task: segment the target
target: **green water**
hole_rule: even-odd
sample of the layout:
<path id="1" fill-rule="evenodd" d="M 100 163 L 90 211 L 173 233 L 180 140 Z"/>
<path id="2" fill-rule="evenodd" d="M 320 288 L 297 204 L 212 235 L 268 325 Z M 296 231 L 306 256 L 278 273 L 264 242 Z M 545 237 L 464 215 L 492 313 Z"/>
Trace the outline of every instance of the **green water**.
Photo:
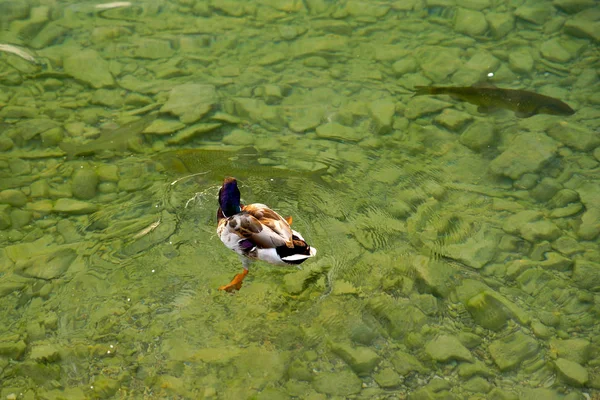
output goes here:
<path id="1" fill-rule="evenodd" d="M 142 1 L 115 3 L 0 0 L 0 399 L 566 399 L 600 399 L 600 84 L 599 75 L 600 9 L 594 1 L 449 0 L 357 1 L 294 0 Z M 293 215 L 293 225 L 319 253 L 296 270 L 254 263 L 239 293 L 217 291 L 242 269 L 239 260 L 216 236 L 217 193 L 224 176 L 238 177 L 244 203 L 263 202 L 284 216 Z M 469 86 L 484 81 L 506 88 L 529 90 L 565 101 L 577 112 L 570 117 L 539 115 L 522 120 L 506 109 L 480 114 L 476 106 L 443 96 L 410 97 L 416 85 Z"/>

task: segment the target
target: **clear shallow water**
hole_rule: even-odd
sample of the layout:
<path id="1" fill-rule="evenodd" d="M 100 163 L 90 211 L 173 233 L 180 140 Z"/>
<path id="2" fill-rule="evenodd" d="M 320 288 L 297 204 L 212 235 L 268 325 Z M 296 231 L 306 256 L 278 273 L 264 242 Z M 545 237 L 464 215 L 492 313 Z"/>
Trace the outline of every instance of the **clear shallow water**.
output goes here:
<path id="1" fill-rule="evenodd" d="M 0 61 L 0 150 L 0 363 L 2 398 L 221 398 L 226 399 L 423 398 L 564 399 L 597 398 L 599 382 L 598 290 L 600 286 L 598 148 L 597 6 L 583 2 L 488 3 L 358 2 L 137 2 L 99 9 L 95 4 L 1 2 L 1 22 L 3 46 Z M 215 235 L 216 193 L 224 175 L 237 176 L 245 202 L 263 202 L 294 219 L 294 226 L 320 252 L 299 271 L 255 264 L 241 291 L 232 296 L 215 290 L 240 271 L 240 263 Z M 442 97 L 410 97 L 414 85 L 468 86 L 486 78 L 501 87 L 525 89 L 559 98 L 578 111 L 573 117 L 539 116 L 519 120 L 509 110 L 480 115 L 474 106 Z M 149 115 L 160 115 L 135 122 L 135 115 Z"/>

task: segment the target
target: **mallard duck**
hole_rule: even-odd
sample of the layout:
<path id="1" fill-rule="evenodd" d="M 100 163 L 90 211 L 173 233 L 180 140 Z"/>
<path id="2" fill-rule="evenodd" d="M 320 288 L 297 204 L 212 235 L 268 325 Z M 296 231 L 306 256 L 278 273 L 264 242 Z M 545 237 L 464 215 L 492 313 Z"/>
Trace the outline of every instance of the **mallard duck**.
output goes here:
<path id="1" fill-rule="evenodd" d="M 240 256 L 243 266 L 243 272 L 236 275 L 230 283 L 218 289 L 230 292 L 241 288 L 243 280 L 248 273 L 249 266 L 253 260 L 261 260 L 273 265 L 282 266 L 297 266 L 316 254 L 316 249 L 308 245 L 301 234 L 290 228 L 292 218 L 285 219 L 266 205 L 258 203 L 246 205 L 241 204 L 241 198 L 236 179 L 229 177 L 224 179 L 223 184 L 219 191 L 219 208 L 217 214 L 218 225 L 217 233 L 223 243 Z"/>

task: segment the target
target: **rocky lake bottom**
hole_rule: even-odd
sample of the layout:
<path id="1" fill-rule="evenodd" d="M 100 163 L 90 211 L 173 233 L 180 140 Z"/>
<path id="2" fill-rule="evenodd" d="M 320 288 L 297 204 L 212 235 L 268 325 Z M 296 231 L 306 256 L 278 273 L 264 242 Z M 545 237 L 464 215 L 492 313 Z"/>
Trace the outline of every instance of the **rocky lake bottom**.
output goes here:
<path id="1" fill-rule="evenodd" d="M 469 0 L 343 1 L 308 0 L 100 2 L 2 1 L 0 8 L 0 399 L 404 399 L 579 400 L 600 399 L 600 86 L 599 75 L 600 9 L 594 0 L 514 1 Z M 244 203 L 263 202 L 284 216 L 293 215 L 293 225 L 319 253 L 299 269 L 253 264 L 241 290 L 232 294 L 216 290 L 241 270 L 241 262 L 216 236 L 217 193 L 225 175 L 238 178 Z M 481 114 L 476 106 L 444 96 L 412 96 L 414 86 L 472 86 L 484 80 L 503 88 L 523 89 L 560 99 L 577 111 L 573 116 L 538 115 L 519 119 L 508 109 Z"/>

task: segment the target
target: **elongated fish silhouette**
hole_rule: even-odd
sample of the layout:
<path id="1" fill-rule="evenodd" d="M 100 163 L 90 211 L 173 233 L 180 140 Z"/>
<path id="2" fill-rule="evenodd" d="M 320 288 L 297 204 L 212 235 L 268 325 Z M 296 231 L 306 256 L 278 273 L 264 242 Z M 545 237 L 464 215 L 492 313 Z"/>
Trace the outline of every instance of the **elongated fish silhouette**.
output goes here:
<path id="1" fill-rule="evenodd" d="M 575 114 L 575 112 L 569 105 L 558 99 L 528 91 L 522 90 L 495 88 L 497 87 L 450 87 L 416 86 L 414 95 L 448 95 L 459 100 L 468 102 L 478 106 L 478 112 L 487 112 L 491 110 L 500 108 L 514 111 L 516 116 L 523 118 L 530 117 L 537 114 L 543 114 L 567 116 Z"/>

